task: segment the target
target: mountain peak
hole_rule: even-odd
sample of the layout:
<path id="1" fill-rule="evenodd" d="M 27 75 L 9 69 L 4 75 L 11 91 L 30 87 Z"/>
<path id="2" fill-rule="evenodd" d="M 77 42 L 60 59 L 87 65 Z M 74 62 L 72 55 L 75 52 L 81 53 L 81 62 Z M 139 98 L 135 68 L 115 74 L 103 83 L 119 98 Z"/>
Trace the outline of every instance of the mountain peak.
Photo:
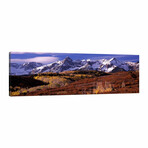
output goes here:
<path id="1" fill-rule="evenodd" d="M 28 74 L 31 72 L 35 73 L 50 72 L 60 72 L 65 71 L 82 70 L 95 70 L 107 72 L 123 71 L 123 70 L 127 71 L 132 70 L 138 70 L 139 68 L 139 64 L 128 62 L 124 62 L 119 60 L 114 57 L 110 59 L 92 60 L 85 60 L 87 59 L 76 61 L 78 60 L 73 60 L 69 57 L 68 56 L 63 59 L 63 60 L 51 63 L 52 64 L 43 65 L 43 67 L 41 63 L 30 62 L 25 65 L 21 64 L 22 65 L 12 64 L 10 66 L 10 73 L 13 75 L 19 75 Z"/>
<path id="2" fill-rule="evenodd" d="M 117 59 L 114 57 L 115 58 L 111 58 L 109 61 L 110 63 L 115 65 L 118 66 L 122 64 L 122 62 Z"/>
<path id="3" fill-rule="evenodd" d="M 72 59 L 68 56 L 62 61 L 72 61 Z"/>
<path id="4" fill-rule="evenodd" d="M 116 61 L 118 60 L 114 57 L 109 60 L 111 61 Z"/>

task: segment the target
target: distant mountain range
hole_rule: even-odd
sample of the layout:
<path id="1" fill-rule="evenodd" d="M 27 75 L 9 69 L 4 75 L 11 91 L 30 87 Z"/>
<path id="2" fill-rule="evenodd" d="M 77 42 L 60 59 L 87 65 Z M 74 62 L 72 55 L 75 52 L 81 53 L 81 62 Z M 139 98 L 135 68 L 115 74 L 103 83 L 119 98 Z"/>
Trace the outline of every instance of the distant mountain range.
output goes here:
<path id="1" fill-rule="evenodd" d="M 20 64 L 14 63 L 10 63 L 10 75 L 26 75 L 31 74 L 32 70 L 35 68 L 42 66 L 44 64 L 33 62 L 27 62 L 29 63 Z"/>
<path id="2" fill-rule="evenodd" d="M 127 71 L 132 71 L 139 70 L 139 62 L 122 62 L 115 58 L 112 58 L 108 60 L 107 59 L 95 60 L 86 59 L 82 60 L 73 60 L 69 57 L 67 57 L 63 60 L 54 62 L 50 64 L 44 65 L 41 63 L 32 62 L 21 64 L 14 63 L 10 63 L 10 75 L 21 75 L 36 74 L 46 72 L 61 72 L 65 71 L 84 70 L 94 70 L 106 72 L 110 72 Z"/>

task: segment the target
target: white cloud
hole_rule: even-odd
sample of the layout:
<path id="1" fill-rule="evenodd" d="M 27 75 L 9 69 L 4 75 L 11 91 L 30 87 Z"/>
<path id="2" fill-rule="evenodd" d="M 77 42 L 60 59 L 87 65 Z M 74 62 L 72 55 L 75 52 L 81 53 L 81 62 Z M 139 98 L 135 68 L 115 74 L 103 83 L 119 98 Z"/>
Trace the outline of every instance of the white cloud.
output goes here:
<path id="1" fill-rule="evenodd" d="M 37 62 L 46 64 L 49 63 L 54 62 L 58 60 L 58 57 L 35 57 L 35 58 L 21 59 L 12 59 L 10 60 L 12 64 L 13 63 L 19 63 L 32 62 Z"/>

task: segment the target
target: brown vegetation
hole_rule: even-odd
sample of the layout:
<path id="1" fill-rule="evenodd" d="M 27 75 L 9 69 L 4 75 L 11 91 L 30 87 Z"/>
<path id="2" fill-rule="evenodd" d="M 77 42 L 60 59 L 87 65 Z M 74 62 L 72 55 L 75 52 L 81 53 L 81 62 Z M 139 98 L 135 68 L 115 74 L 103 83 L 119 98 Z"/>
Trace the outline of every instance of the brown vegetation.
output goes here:
<path id="1" fill-rule="evenodd" d="M 33 80 L 44 83 L 39 86 L 32 86 L 34 87 L 24 89 L 25 87 L 29 87 L 24 82 L 20 81 L 17 85 L 10 85 L 13 89 L 10 89 L 10 95 L 15 96 L 21 95 L 22 96 L 26 95 L 30 96 L 43 95 L 65 95 L 86 94 L 96 94 L 117 93 L 138 93 L 139 91 L 139 71 L 125 72 L 118 72 L 109 74 L 101 72 L 95 71 L 68 71 L 70 72 L 54 73 L 47 73 L 36 75 L 31 76 Z M 17 86 L 21 87 L 14 91 L 14 88 L 15 88 L 19 87 Z M 20 83 L 22 84 L 24 83 L 24 86 L 20 85 Z M 13 76 L 16 77 L 23 77 L 21 76 Z"/>

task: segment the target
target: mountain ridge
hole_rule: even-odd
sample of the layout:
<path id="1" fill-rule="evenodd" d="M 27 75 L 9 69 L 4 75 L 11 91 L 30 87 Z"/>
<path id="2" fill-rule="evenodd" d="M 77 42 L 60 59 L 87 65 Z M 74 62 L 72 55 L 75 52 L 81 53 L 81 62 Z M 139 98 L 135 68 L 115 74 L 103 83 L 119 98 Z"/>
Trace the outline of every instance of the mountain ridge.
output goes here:
<path id="1" fill-rule="evenodd" d="M 11 63 L 10 66 L 10 74 L 13 75 L 33 74 L 36 74 L 46 72 L 54 72 L 56 73 L 65 71 L 84 70 L 94 70 L 101 71 L 109 73 L 111 72 L 124 71 L 132 71 L 139 70 L 139 63 L 131 62 L 123 62 L 114 57 L 108 60 L 109 59 L 104 59 L 92 60 L 88 59 L 78 60 L 73 60 L 69 57 L 66 57 L 65 59 L 48 64 L 44 65 L 41 63 L 31 62 L 27 64 L 25 63 L 20 65 L 16 63 Z"/>

